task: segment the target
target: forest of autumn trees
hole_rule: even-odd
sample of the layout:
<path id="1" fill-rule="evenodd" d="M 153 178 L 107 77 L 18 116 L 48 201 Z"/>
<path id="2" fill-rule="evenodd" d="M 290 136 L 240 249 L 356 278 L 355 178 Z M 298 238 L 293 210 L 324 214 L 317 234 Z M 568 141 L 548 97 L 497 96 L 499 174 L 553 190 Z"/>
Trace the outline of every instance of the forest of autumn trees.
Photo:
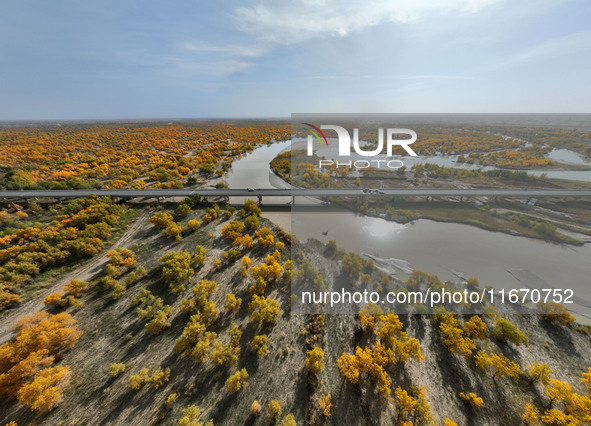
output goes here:
<path id="1" fill-rule="evenodd" d="M 261 209 L 252 201 L 247 201 L 241 210 L 209 204 L 183 226 L 180 221 L 191 213 L 192 203 L 186 200 L 173 211 L 157 211 L 149 221 L 174 244 L 189 235 L 211 233 L 196 246 L 165 252 L 153 266 L 155 275 L 162 278 L 164 293 L 136 288 L 135 297 L 123 298 L 133 283 L 147 274 L 133 250 L 122 248 L 107 252 L 108 262 L 96 278 L 103 288 L 112 290 L 109 303 L 127 303 L 147 340 L 169 334 L 174 319 L 184 318 L 182 332 L 179 328 L 174 350 L 197 365 L 209 364 L 218 370 L 228 392 L 235 395 L 247 388 L 257 372 L 243 368 L 242 357 L 252 356 L 265 361 L 276 348 L 274 328 L 284 317 L 275 290 L 291 280 L 291 262 L 285 246 L 292 238 L 261 219 Z M 271 139 L 282 139 L 286 133 L 285 126 L 267 127 L 255 124 L 203 123 L 199 125 L 77 127 L 69 129 L 12 129 L 0 131 L 0 188 L 161 188 L 183 186 L 199 175 L 219 175 L 229 168 L 232 159 Z M 16 304 L 21 290 L 43 271 L 68 261 L 97 254 L 127 208 L 102 198 L 92 197 L 59 206 L 32 225 L 28 223 L 40 213 L 33 202 L 26 211 L 0 212 L 0 305 Z M 434 316 L 433 327 L 444 348 L 491 381 L 528 379 L 537 384 L 551 401 L 550 406 L 527 404 L 522 419 L 528 424 L 584 424 L 591 421 L 590 394 L 576 391 L 569 384 L 553 378 L 551 369 L 543 363 L 534 363 L 526 368 L 501 351 L 483 350 L 479 342 L 491 337 L 498 346 L 509 347 L 528 344 L 528 337 L 509 320 L 490 315 L 466 318 L 443 311 Z M 41 412 L 57 406 L 70 379 L 70 367 L 61 364 L 65 352 L 72 347 L 81 334 L 71 313 L 40 312 L 18 322 L 14 339 L 0 346 L 0 394 Z M 402 424 L 428 424 L 431 420 L 425 389 L 412 386 L 405 388 L 392 381 L 391 372 L 410 360 L 420 362 L 424 359 L 418 340 L 409 336 L 396 313 L 384 314 L 368 310 L 358 316 L 366 339 L 338 358 L 338 370 L 349 385 L 366 388 L 369 380 L 374 381 L 384 401 L 395 402 L 397 420 Z M 164 388 L 176 372 L 163 364 L 146 368 L 118 362 L 109 365 L 109 374 L 114 380 L 128 371 L 124 381 L 135 391 Z M 315 377 L 328 372 L 321 336 L 324 319 L 310 317 L 306 327 L 305 372 Z M 82 297 L 91 284 L 74 278 L 44 300 L 50 312 L 83 307 Z M 344 253 L 341 264 L 347 275 L 362 282 L 372 280 L 373 262 L 364 262 L 355 253 Z M 247 285 L 241 290 L 221 293 L 222 305 L 217 293 L 224 286 L 222 273 L 232 267 Z M 559 327 L 572 323 L 572 317 L 560 307 L 546 305 L 543 318 Z M 297 279 L 309 279 L 322 289 L 325 285 L 320 274 L 309 262 L 294 272 Z M 334 401 L 329 394 L 318 394 L 313 402 L 324 416 L 329 418 Z M 424 281 L 431 285 L 443 285 L 436 277 L 415 271 L 405 284 L 410 287 Z M 487 406 L 483 399 L 469 389 L 455 395 L 471 407 Z M 267 407 L 269 420 L 278 421 L 284 416 L 280 400 L 271 400 Z M 184 409 L 181 424 L 198 424 L 199 409 L 191 405 Z M 471 149 L 477 139 L 468 131 L 450 151 Z M 522 161 L 524 155 L 499 152 L 494 160 Z M 591 369 L 580 377 L 585 389 L 591 391 Z M 306 170 L 311 181 L 323 183 L 328 177 Z M 491 135 L 485 139 L 490 147 L 497 147 L 498 137 Z M 282 424 L 296 424 L 292 414 L 286 415 Z M 262 407 L 255 401 L 252 409 L 258 416 Z M 444 140 L 448 134 L 432 135 L 433 140 Z M 430 138 L 421 146 L 428 153 Z M 196 279 L 195 275 L 206 269 L 207 273 Z M 516 148 L 522 142 L 511 140 Z M 174 402 L 176 393 L 166 399 Z"/>
<path id="2" fill-rule="evenodd" d="M 48 222 L 33 223 L 29 226 L 18 230 L 4 228 L 4 236 L 0 241 L 0 306 L 18 303 L 20 289 L 42 271 L 76 258 L 88 257 L 98 254 L 103 247 L 104 240 L 110 236 L 114 227 L 127 208 L 114 203 L 110 199 L 91 196 L 64 204 Z"/>
<path id="3" fill-rule="evenodd" d="M 158 188 L 172 188 L 194 183 L 196 174 L 221 175 L 231 167 L 232 156 L 241 155 L 255 148 L 258 144 L 276 140 L 285 140 L 288 136 L 289 126 L 284 124 L 271 125 L 267 123 L 219 123 L 191 122 L 172 125 L 142 124 L 97 125 L 61 127 L 0 129 L 0 189 L 73 189 L 124 188 L 143 189 L 147 187 Z"/>

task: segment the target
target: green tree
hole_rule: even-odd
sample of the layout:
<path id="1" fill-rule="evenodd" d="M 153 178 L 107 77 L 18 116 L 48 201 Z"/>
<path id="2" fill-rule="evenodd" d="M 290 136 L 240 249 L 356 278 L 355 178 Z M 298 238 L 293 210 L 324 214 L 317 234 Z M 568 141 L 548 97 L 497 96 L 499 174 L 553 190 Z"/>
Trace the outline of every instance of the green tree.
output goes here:
<path id="1" fill-rule="evenodd" d="M 342 266 L 344 271 L 353 277 L 357 277 L 361 271 L 363 267 L 362 261 L 357 254 L 350 252 L 344 255 L 342 259 Z"/>
<path id="2" fill-rule="evenodd" d="M 498 318 L 494 323 L 493 328 L 493 332 L 496 338 L 503 341 L 509 341 L 517 345 L 523 344 L 527 345 L 528 341 L 527 337 L 512 323 L 508 320 L 503 318 Z"/>

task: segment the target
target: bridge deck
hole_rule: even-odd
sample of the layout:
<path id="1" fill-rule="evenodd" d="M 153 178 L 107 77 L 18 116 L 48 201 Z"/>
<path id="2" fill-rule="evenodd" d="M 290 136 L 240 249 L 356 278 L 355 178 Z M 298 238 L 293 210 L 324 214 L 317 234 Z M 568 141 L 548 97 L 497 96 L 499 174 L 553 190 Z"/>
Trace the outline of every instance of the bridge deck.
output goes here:
<path id="1" fill-rule="evenodd" d="M 124 198 L 153 197 L 186 197 L 197 194 L 204 196 L 228 196 L 257 197 L 282 196 L 291 197 L 310 196 L 314 197 L 333 196 L 374 196 L 378 195 L 389 196 L 430 196 L 434 197 L 441 196 L 466 197 L 484 196 L 513 198 L 528 197 L 534 198 L 555 197 L 591 197 L 591 190 L 542 190 L 534 189 L 520 190 L 498 189 L 383 189 L 378 192 L 366 193 L 359 189 L 189 189 L 131 190 L 127 189 L 113 190 L 38 190 L 0 191 L 0 197 L 7 198 L 74 198 L 85 197 L 92 194 Z"/>

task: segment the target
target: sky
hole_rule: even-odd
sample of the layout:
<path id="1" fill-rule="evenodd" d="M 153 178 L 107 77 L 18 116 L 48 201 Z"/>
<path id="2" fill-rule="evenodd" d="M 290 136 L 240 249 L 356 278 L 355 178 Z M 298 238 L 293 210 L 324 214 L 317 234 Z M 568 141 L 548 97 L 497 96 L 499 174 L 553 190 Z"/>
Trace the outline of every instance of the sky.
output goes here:
<path id="1" fill-rule="evenodd" d="M 138 0 L 0 0 L 0 120 L 270 117 L 289 117 L 290 113 L 349 112 L 402 113 L 541 112 L 591 112 L 591 1 L 585 0 L 241 0 L 190 1 Z"/>

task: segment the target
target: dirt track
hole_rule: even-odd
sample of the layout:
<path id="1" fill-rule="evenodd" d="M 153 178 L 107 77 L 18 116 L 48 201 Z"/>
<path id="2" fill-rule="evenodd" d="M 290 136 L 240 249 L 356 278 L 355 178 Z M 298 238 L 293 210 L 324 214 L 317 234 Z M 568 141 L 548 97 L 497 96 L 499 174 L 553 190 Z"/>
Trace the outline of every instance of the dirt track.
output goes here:
<path id="1" fill-rule="evenodd" d="M 13 337 L 14 324 L 23 317 L 31 315 L 45 308 L 43 301 L 45 297 L 53 293 L 60 291 L 61 287 L 73 279 L 83 280 L 87 280 L 103 269 L 107 261 L 102 251 L 101 254 L 86 262 L 72 271 L 66 273 L 56 280 L 54 284 L 46 288 L 43 292 L 33 299 L 16 308 L 0 319 L 0 345 Z M 148 214 L 145 210 L 123 234 L 108 250 L 129 246 L 134 241 L 148 223 Z"/>

